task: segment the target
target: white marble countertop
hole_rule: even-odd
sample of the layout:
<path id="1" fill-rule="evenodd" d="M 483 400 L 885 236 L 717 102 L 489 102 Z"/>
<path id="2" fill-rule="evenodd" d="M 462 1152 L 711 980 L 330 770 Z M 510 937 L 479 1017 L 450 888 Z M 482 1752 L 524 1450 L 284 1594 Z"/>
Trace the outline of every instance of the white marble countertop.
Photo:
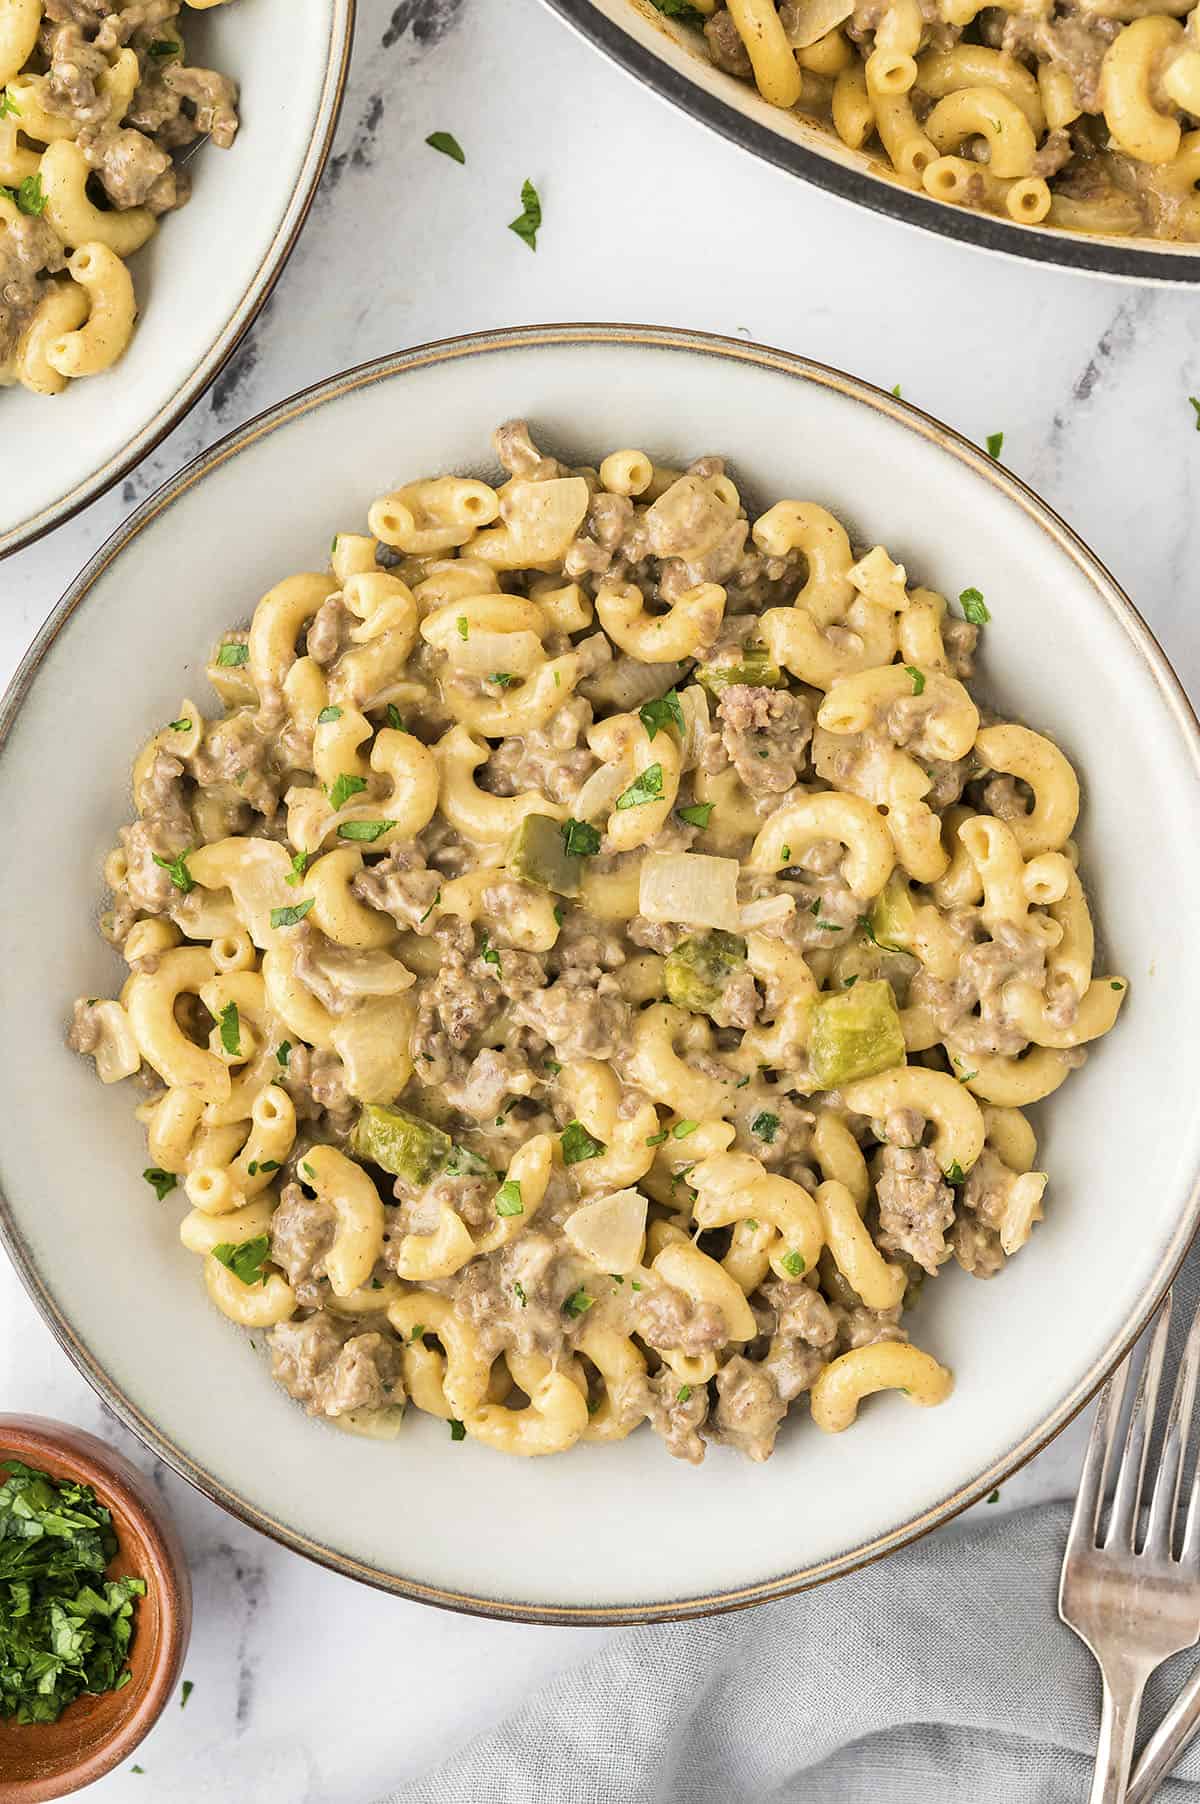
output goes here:
<path id="1" fill-rule="evenodd" d="M 0 674 L 6 679 L 61 590 L 135 502 L 197 451 L 269 403 L 341 367 L 415 343 L 481 327 L 578 319 L 680 324 L 755 338 L 831 362 L 903 394 L 978 440 L 1002 429 L 1005 460 L 1070 520 L 1130 592 L 1193 694 L 1199 696 L 1200 442 L 1188 394 L 1200 394 L 1200 310 L 1194 293 L 1146 290 L 1030 267 L 923 236 L 820 194 L 748 158 L 638 88 L 529 0 L 360 0 L 354 67 L 334 156 L 299 247 L 255 331 L 207 398 L 128 483 L 39 545 L 0 566 Z M 119 1770 L 93 1789 L 99 1804 L 364 1801 L 444 1756 L 566 1664 L 582 1660 L 606 1632 L 507 1626 L 441 1613 L 355 1587 L 258 1537 L 159 1470 L 189 1548 L 198 1606 L 187 1673 L 196 1686 L 185 1715 L 172 1705 L 136 1757 L 146 1776 Z M 0 1269 L 0 1405 L 63 1417 L 102 1433 L 148 1468 L 155 1463 L 97 1403 L 3 1265 Z M 1067 1493 L 1078 1469 L 1082 1429 L 1078 1424 L 1006 1487 L 999 1507 Z M 506 229 L 527 176 L 539 187 L 545 214 L 536 256 Z M 452 130 L 469 156 L 464 169 L 424 148 L 427 133 Z"/>

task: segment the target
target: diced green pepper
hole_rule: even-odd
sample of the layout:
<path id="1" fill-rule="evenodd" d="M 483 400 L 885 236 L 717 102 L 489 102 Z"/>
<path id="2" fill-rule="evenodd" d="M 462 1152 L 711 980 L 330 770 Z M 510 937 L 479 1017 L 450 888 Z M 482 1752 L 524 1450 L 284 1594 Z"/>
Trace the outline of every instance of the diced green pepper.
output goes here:
<path id="1" fill-rule="evenodd" d="M 907 881 L 899 872 L 894 872 L 884 889 L 876 900 L 869 918 L 871 933 L 878 946 L 906 951 L 911 948 L 916 912 Z"/>
<path id="2" fill-rule="evenodd" d="M 746 965 L 747 945 L 742 937 L 717 929 L 704 935 L 686 938 L 668 955 L 664 967 L 664 982 L 667 995 L 671 1002 L 694 1013 L 709 1013 L 719 1002 L 729 982 Z"/>
<path id="3" fill-rule="evenodd" d="M 350 1150 L 358 1159 L 370 1161 L 415 1187 L 424 1186 L 444 1167 L 452 1149 L 452 1141 L 446 1133 L 427 1122 L 392 1106 L 368 1104 L 364 1106 L 351 1135 Z"/>
<path id="4" fill-rule="evenodd" d="M 717 695 L 728 686 L 737 684 L 773 688 L 786 687 L 787 677 L 780 667 L 771 660 L 766 647 L 760 644 L 748 644 L 739 651 L 729 653 L 716 660 L 700 665 L 695 672 L 696 680 L 713 695 Z"/>
<path id="5" fill-rule="evenodd" d="M 905 1041 L 893 992 L 886 980 L 860 981 L 851 988 L 820 997 L 812 1008 L 809 1047 L 809 1060 L 816 1088 L 825 1091 L 905 1063 Z"/>
<path id="6" fill-rule="evenodd" d="M 582 859 L 567 851 L 561 823 L 545 814 L 530 814 L 525 817 L 518 828 L 508 854 L 507 863 L 514 876 L 537 884 L 565 897 L 574 897 L 579 894 Z"/>

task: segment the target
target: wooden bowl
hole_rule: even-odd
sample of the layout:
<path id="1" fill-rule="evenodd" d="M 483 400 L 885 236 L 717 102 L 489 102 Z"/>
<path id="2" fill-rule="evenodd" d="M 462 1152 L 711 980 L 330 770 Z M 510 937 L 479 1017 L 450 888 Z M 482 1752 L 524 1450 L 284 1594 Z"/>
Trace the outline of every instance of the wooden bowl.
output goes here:
<path id="1" fill-rule="evenodd" d="M 87 1483 L 111 1513 L 119 1547 L 108 1576 L 136 1574 L 146 1578 L 147 1592 L 135 1608 L 135 1632 L 130 1653 L 131 1681 L 118 1691 L 79 1697 L 55 1723 L 18 1725 L 10 1718 L 0 1718 L 0 1804 L 37 1804 L 71 1794 L 94 1782 L 129 1757 L 156 1721 L 178 1683 L 190 1635 L 192 1600 L 186 1557 L 178 1533 L 150 1484 L 128 1461 L 91 1434 L 65 1424 L 30 1416 L 0 1414 L 0 1464 L 13 1457 L 56 1478 Z"/>

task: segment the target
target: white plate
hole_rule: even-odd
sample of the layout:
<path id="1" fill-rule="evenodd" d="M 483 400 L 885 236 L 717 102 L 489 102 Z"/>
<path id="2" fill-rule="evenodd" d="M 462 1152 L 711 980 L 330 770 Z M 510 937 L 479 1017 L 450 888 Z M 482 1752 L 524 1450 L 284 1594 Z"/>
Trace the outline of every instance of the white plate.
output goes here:
<path id="1" fill-rule="evenodd" d="M 1164 284 L 1200 283 L 1200 245 L 1138 237 L 1093 235 L 1042 226 L 1029 228 L 985 211 L 944 203 L 896 178 L 882 155 L 850 149 L 820 124 L 765 101 L 751 82 L 727 74 L 712 63 L 696 29 L 657 10 L 657 0 L 545 0 L 577 32 L 651 90 L 749 152 L 847 200 L 908 223 L 989 250 L 1089 273 Z"/>
<path id="2" fill-rule="evenodd" d="M 338 378 L 271 411 L 193 464 L 136 512 L 71 589 L 25 662 L 0 713 L 0 779 L 10 851 L 0 941 L 4 1010 L 0 1222 L 19 1269 L 62 1343 L 122 1417 L 177 1469 L 247 1520 L 341 1570 L 413 1596 L 516 1616 L 585 1620 L 717 1609 L 812 1582 L 898 1545 L 987 1491 L 1067 1421 L 1145 1322 L 1189 1240 L 1197 1217 L 1200 946 L 1188 900 L 1200 891 L 1200 748 L 1194 719 L 1153 637 L 1098 562 L 1021 483 L 957 435 L 869 386 L 782 353 L 662 329 L 560 327 L 493 334 L 410 352 Z M 242 1336 L 206 1303 L 194 1261 L 177 1245 L 178 1199 L 158 1205 L 139 1174 L 147 1159 L 128 1093 L 103 1089 L 62 1043 L 71 998 L 119 983 L 120 968 L 93 932 L 101 860 L 127 814 L 130 754 L 191 692 L 201 699 L 206 650 L 283 573 L 322 565 L 334 530 L 357 528 L 380 490 L 422 472 L 488 470 L 491 425 L 523 412 L 549 447 L 580 461 L 631 443 L 668 462 L 709 450 L 725 453 L 759 502 L 793 494 L 834 506 L 861 540 L 885 542 L 916 578 L 951 594 L 977 585 L 993 611 L 981 661 L 985 691 L 1004 709 L 1052 732 L 1081 769 L 1086 797 L 1080 838 L 1108 954 L 1133 983 L 1118 1029 L 1039 1115 L 1050 1185 L 1046 1223 L 999 1281 L 979 1284 L 952 1266 L 926 1287 L 912 1323 L 916 1338 L 957 1370 L 952 1401 L 925 1414 L 895 1395 L 870 1401 L 853 1431 L 829 1439 L 797 1413 L 762 1467 L 715 1447 L 699 1470 L 672 1460 L 649 1432 L 545 1461 L 513 1461 L 418 1418 L 391 1444 L 362 1443 L 309 1421 L 273 1384 Z"/>
<path id="3" fill-rule="evenodd" d="M 19 387 L 0 392 L 0 559 L 32 541 L 108 489 L 174 426 L 218 373 L 263 304 L 292 249 L 316 189 L 333 138 L 350 50 L 355 0 L 235 0 L 235 4 L 190 13 L 186 22 L 190 62 L 228 72 L 241 86 L 241 126 L 229 151 L 202 146 L 188 163 L 194 191 L 186 206 L 165 218 L 151 242 L 129 261 L 141 316 L 132 343 L 113 371 L 71 383 L 59 397 L 36 396 Z"/>

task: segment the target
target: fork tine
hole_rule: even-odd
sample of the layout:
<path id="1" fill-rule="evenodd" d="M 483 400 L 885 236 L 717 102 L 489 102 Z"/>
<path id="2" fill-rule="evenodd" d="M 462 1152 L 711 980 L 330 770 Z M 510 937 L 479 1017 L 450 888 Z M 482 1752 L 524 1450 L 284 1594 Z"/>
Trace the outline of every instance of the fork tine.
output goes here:
<path id="1" fill-rule="evenodd" d="M 1129 1360 L 1127 1355 L 1105 1385 L 1101 1393 L 1084 1462 L 1066 1547 L 1066 1559 L 1096 1544 L 1099 1510 L 1103 1495 L 1107 1471 L 1129 1374 Z"/>
<path id="2" fill-rule="evenodd" d="M 1165 1558 L 1170 1558 L 1178 1503 L 1184 1455 L 1191 1434 L 1193 1411 L 1200 1367 L 1200 1313 L 1198 1309 L 1190 1327 L 1174 1389 L 1164 1439 L 1161 1462 L 1153 1487 L 1145 1544 L 1147 1550 Z"/>
<path id="3" fill-rule="evenodd" d="M 1153 1424 L 1170 1323 L 1172 1298 L 1169 1292 L 1152 1335 L 1150 1346 L 1140 1374 L 1117 1476 L 1110 1521 L 1104 1544 L 1106 1549 L 1132 1551 L 1135 1543 L 1149 1431 Z"/>

